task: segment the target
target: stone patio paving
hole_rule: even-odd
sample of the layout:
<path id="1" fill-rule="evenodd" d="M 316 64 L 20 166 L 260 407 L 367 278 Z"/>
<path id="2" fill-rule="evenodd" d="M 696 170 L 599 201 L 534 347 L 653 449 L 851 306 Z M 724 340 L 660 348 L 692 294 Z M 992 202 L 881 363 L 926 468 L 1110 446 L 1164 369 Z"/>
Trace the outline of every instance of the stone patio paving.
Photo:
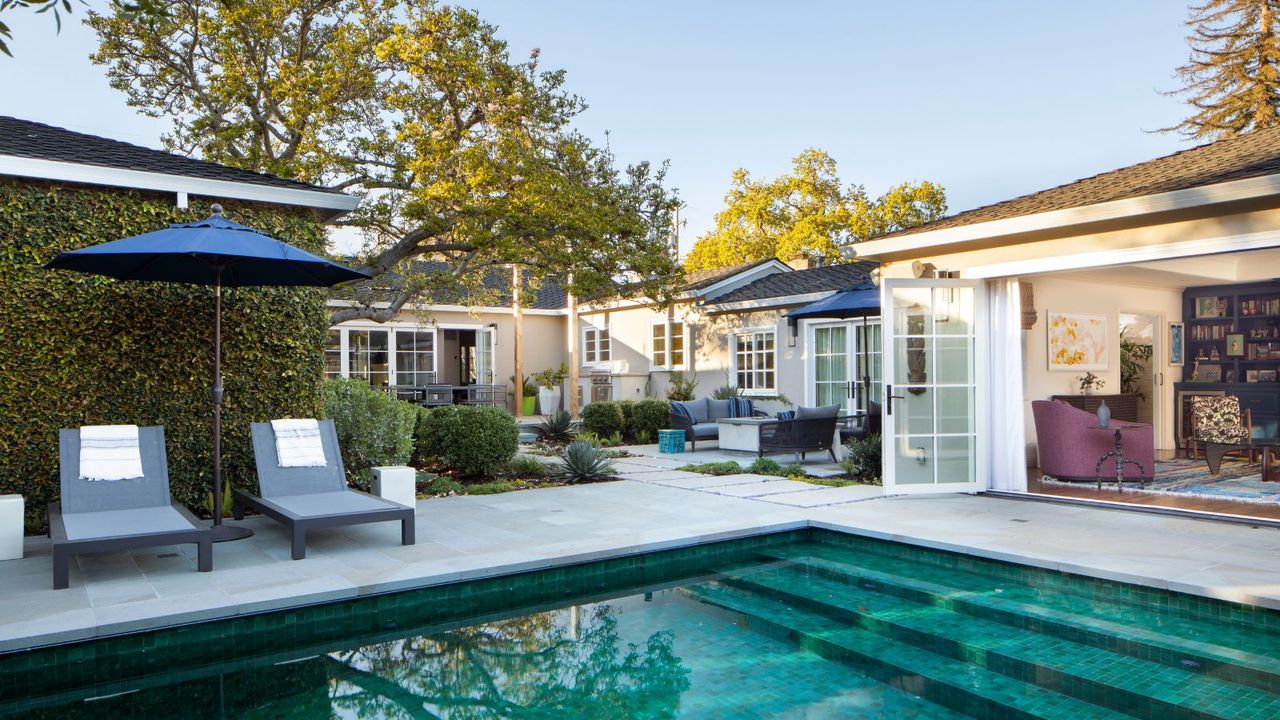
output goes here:
<path id="1" fill-rule="evenodd" d="M 980 496 L 883 498 L 876 487 L 830 488 L 747 474 L 713 477 L 675 471 L 654 458 L 635 462 L 623 482 L 419 501 L 418 545 L 402 548 L 394 522 L 315 532 L 309 539 L 307 559 L 289 561 L 289 543 L 283 528 L 262 517 L 244 521 L 257 534 L 248 540 L 216 545 L 214 573 L 194 572 L 193 548 L 171 547 L 78 559 L 69 590 L 52 591 L 48 540 L 30 538 L 25 559 L 0 563 L 0 651 L 328 601 L 781 530 L 815 526 L 1280 608 L 1280 531 L 1269 528 Z"/>

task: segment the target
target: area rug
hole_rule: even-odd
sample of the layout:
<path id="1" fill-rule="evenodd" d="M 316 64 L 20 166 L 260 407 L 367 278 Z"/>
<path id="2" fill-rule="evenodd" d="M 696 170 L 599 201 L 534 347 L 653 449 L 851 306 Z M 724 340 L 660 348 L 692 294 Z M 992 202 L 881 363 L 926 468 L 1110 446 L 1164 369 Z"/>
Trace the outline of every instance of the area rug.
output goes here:
<path id="1" fill-rule="evenodd" d="M 1156 480 L 1147 483 L 1144 489 L 1139 489 L 1136 483 L 1125 482 L 1125 491 L 1152 493 L 1269 504 L 1280 504 L 1280 482 L 1262 482 L 1260 465 L 1243 462 L 1224 461 L 1217 476 L 1210 473 L 1204 460 L 1173 459 L 1156 462 Z M 1054 485 L 1081 486 L 1082 483 L 1064 482 L 1046 476 L 1043 481 Z M 1115 487 L 1114 479 L 1108 483 L 1104 480 L 1104 487 Z"/>

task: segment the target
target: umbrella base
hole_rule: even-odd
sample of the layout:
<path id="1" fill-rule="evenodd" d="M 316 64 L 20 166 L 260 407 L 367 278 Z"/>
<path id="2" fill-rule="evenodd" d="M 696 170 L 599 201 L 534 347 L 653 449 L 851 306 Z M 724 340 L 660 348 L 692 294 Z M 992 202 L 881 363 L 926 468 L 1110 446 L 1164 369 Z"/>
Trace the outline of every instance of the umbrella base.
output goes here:
<path id="1" fill-rule="evenodd" d="M 211 527 L 212 535 L 212 541 L 216 543 L 238 540 L 250 537 L 254 534 L 252 530 L 244 527 L 229 525 L 218 525 Z"/>

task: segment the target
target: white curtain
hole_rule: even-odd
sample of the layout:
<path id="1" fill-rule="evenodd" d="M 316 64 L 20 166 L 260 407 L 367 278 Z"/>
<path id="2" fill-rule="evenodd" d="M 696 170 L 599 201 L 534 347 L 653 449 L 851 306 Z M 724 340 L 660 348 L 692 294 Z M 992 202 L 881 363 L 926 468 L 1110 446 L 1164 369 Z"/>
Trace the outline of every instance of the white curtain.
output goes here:
<path id="1" fill-rule="evenodd" d="M 990 393 L 988 438 L 990 479 L 989 490 L 1026 491 L 1027 476 L 1024 419 L 1022 335 L 1019 282 L 1015 279 L 994 279 L 987 282 L 989 322 L 988 351 L 990 376 L 987 380 Z"/>

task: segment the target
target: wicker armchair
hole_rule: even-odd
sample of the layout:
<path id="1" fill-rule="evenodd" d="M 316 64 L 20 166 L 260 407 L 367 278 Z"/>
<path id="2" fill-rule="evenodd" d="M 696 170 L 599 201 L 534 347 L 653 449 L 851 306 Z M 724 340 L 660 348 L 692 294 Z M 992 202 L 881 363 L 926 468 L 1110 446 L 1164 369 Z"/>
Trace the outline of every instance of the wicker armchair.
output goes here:
<path id="1" fill-rule="evenodd" d="M 816 408 L 798 408 L 793 419 L 769 421 L 760 425 L 759 432 L 759 456 L 772 453 L 793 452 L 797 462 L 804 459 L 807 452 L 827 450 L 834 462 L 838 460 L 833 446 L 840 405 L 830 405 Z"/>

